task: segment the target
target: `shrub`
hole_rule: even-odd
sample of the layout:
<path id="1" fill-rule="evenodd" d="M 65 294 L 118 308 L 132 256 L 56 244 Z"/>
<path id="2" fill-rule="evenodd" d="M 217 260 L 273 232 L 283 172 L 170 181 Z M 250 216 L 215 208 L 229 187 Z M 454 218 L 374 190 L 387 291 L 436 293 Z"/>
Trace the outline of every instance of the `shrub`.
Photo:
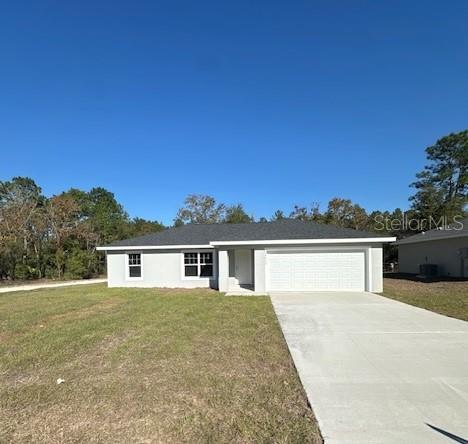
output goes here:
<path id="1" fill-rule="evenodd" d="M 23 280 L 34 279 L 38 278 L 38 274 L 37 269 L 26 264 L 18 263 L 20 264 L 16 264 L 15 269 L 15 278 L 18 279 Z"/>
<path id="2" fill-rule="evenodd" d="M 95 259 L 94 255 L 85 251 L 81 250 L 74 250 L 67 258 L 65 264 L 65 272 L 64 277 L 67 279 L 80 279 L 87 278 L 91 277 Z"/>

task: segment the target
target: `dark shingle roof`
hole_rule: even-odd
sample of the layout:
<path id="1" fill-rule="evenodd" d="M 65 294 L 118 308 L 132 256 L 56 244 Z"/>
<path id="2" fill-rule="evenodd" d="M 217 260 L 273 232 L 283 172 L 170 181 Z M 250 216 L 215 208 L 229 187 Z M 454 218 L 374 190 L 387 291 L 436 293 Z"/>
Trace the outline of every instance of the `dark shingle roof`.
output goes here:
<path id="1" fill-rule="evenodd" d="M 234 224 L 190 224 L 168 229 L 163 231 L 125 240 L 114 242 L 107 246 L 153 246 L 186 245 L 207 245 L 212 241 L 254 241 L 300 239 L 335 239 L 358 238 L 387 237 L 372 233 L 312 222 L 306 222 L 294 219 L 286 219 L 281 221 Z"/>
<path id="2" fill-rule="evenodd" d="M 464 236 L 468 236 L 468 218 L 464 219 L 449 225 L 445 227 L 438 228 L 425 232 L 420 233 L 400 240 L 396 242 L 396 245 L 410 244 L 416 242 L 430 241 L 461 237 Z"/>

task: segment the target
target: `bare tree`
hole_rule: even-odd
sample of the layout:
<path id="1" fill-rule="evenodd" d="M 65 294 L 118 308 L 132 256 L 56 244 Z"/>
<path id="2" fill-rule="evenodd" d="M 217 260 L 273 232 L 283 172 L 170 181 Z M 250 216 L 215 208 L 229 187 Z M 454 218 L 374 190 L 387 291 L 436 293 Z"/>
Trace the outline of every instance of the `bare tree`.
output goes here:
<path id="1" fill-rule="evenodd" d="M 65 260 L 65 245 L 68 239 L 74 235 L 78 235 L 80 220 L 80 208 L 76 201 L 71 196 L 63 195 L 51 197 L 47 204 L 47 217 L 51 234 L 51 239 L 55 246 L 55 262 L 58 276 L 60 279 L 63 275 Z"/>
<path id="2" fill-rule="evenodd" d="M 174 221 L 176 226 L 187 223 L 201 224 L 214 223 L 218 223 L 224 220 L 226 209 L 225 205 L 221 203 L 217 203 L 214 197 L 207 195 L 203 195 L 191 194 L 193 195 L 188 195 L 184 202 L 185 206 L 179 209 Z"/>

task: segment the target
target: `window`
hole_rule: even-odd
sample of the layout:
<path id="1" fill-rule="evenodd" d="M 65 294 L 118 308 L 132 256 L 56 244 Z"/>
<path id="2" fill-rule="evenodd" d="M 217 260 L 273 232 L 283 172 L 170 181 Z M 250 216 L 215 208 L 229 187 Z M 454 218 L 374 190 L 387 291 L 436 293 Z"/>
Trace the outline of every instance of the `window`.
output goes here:
<path id="1" fill-rule="evenodd" d="M 197 277 L 206 278 L 213 277 L 213 252 L 191 252 L 189 253 L 184 253 L 184 277 Z"/>
<path id="2" fill-rule="evenodd" d="M 131 253 L 129 254 L 128 255 L 128 277 L 131 278 L 141 278 L 142 276 L 141 263 L 141 254 L 139 253 Z"/>

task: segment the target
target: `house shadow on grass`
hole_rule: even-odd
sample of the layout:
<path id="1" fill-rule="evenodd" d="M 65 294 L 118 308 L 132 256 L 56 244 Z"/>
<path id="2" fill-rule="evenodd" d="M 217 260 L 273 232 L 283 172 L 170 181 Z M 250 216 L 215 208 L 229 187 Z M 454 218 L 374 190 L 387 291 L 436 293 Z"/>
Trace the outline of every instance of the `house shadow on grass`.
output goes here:
<path id="1" fill-rule="evenodd" d="M 406 280 L 416 282 L 426 283 L 441 282 L 468 282 L 468 278 L 459 278 L 447 276 L 427 277 L 415 274 L 394 272 L 384 272 L 384 278 L 391 279 Z"/>
<path id="2" fill-rule="evenodd" d="M 429 427 L 433 430 L 451 439 L 456 442 L 463 444 L 468 444 L 468 440 L 444 430 L 430 424 L 427 423 L 425 424 Z"/>

